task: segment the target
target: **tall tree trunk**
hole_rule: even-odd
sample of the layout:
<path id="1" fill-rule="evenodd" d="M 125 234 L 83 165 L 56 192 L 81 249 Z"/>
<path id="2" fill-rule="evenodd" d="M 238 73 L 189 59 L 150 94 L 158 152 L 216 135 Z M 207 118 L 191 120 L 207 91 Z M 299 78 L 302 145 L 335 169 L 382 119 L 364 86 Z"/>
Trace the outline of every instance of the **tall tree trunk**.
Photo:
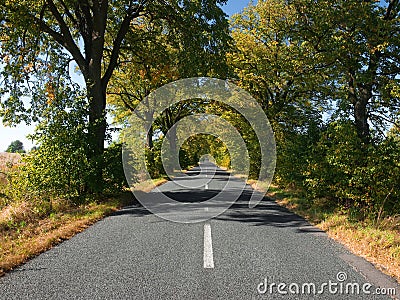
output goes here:
<path id="1" fill-rule="evenodd" d="M 355 72 L 351 71 L 349 73 L 349 79 L 348 86 L 349 84 L 348 95 L 349 99 L 353 106 L 353 115 L 355 123 L 356 130 L 359 137 L 366 145 L 370 142 L 370 128 L 368 122 L 368 113 L 367 106 L 372 95 L 366 87 L 359 88 L 359 92 L 358 93 L 355 78 Z"/>
<path id="2" fill-rule="evenodd" d="M 155 170 L 155 162 L 153 150 L 153 128 L 151 125 L 150 127 L 146 137 L 146 146 L 148 151 L 147 154 L 147 160 L 150 167 L 150 170 Z M 152 171 L 151 176 L 157 176 L 160 174 L 155 174 L 154 171 Z"/>
<path id="3" fill-rule="evenodd" d="M 103 188 L 103 170 L 104 166 L 103 162 L 104 144 L 106 133 L 106 128 L 107 128 L 105 111 L 106 105 L 106 95 L 100 83 L 95 83 L 94 85 L 88 88 L 89 106 L 89 124 L 88 135 L 89 149 L 88 158 L 92 169 L 90 173 L 92 175 L 87 180 L 87 185 L 90 192 L 102 192 Z"/>
<path id="4" fill-rule="evenodd" d="M 149 112 L 145 112 L 145 120 L 149 127 L 148 132 L 146 138 L 146 145 L 151 151 L 153 148 L 153 135 L 154 133 L 152 123 L 153 125 L 154 119 L 154 115 L 153 111 L 147 111 Z M 133 107 L 132 112 L 134 112 L 134 108 Z"/>
<path id="5" fill-rule="evenodd" d="M 89 148 L 88 159 L 90 163 L 91 170 L 90 175 L 87 179 L 87 183 L 90 192 L 102 192 L 104 187 L 103 180 L 103 171 L 104 165 L 103 161 L 104 145 L 107 125 L 106 120 L 106 93 L 107 81 L 103 82 L 102 75 L 102 69 L 103 55 L 105 40 L 105 34 L 106 26 L 108 1 L 93 3 L 93 19 L 91 35 L 86 36 L 85 43 L 86 78 L 85 79 L 89 104 L 89 121 L 88 136 Z"/>
<path id="6" fill-rule="evenodd" d="M 147 134 L 146 139 L 146 145 L 150 151 L 151 150 L 153 149 L 153 129 L 151 125 L 150 128 Z"/>
<path id="7" fill-rule="evenodd" d="M 176 154 L 177 148 L 177 137 L 176 126 L 172 126 L 169 130 L 170 153 L 173 155 L 174 154 Z"/>
<path id="8" fill-rule="evenodd" d="M 354 113 L 353 111 L 355 121 L 355 125 L 357 132 L 358 135 L 363 142 L 367 144 L 370 142 L 370 128 L 368 122 L 368 114 L 367 109 L 368 99 L 364 99 L 362 96 L 355 101 L 354 106 Z"/>
<path id="9" fill-rule="evenodd" d="M 178 157 L 178 162 L 179 160 L 179 152 L 177 148 L 177 137 L 176 126 L 172 126 L 169 130 L 169 144 L 170 150 L 169 148 L 170 155 L 169 155 L 171 163 L 169 165 L 169 172 L 171 173 L 175 173 L 175 167 L 172 163 L 176 157 L 177 155 Z"/>

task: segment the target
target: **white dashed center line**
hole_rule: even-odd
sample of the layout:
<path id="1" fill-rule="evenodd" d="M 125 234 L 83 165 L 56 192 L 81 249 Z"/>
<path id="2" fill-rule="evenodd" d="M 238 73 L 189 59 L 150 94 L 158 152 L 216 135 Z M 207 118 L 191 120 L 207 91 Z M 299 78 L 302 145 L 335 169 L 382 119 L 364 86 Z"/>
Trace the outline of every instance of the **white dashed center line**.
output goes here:
<path id="1" fill-rule="evenodd" d="M 204 254 L 203 258 L 204 262 L 204 268 L 209 269 L 210 269 L 214 268 L 213 251 L 212 244 L 211 231 L 211 227 L 209 223 L 204 224 Z"/>

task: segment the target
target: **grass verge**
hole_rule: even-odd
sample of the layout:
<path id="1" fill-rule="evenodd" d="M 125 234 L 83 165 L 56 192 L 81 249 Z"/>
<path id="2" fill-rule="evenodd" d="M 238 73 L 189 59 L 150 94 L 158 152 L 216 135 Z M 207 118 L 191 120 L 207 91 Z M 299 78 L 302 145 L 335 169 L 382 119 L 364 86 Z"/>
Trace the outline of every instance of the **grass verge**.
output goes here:
<path id="1" fill-rule="evenodd" d="M 345 246 L 353 253 L 364 258 L 375 265 L 381 271 L 394 278 L 400 283 L 400 216 L 389 216 L 383 219 L 378 223 L 374 220 L 355 221 L 351 219 L 347 213 L 334 207 L 330 201 L 326 199 L 316 199 L 311 201 L 305 198 L 300 191 L 281 189 L 273 185 L 269 190 L 268 196 L 274 199 L 278 204 L 287 208 L 308 220 L 310 223 L 323 230 L 332 238 Z"/>
<path id="2" fill-rule="evenodd" d="M 52 213 L 46 216 L 41 216 L 34 212 L 29 204 L 25 202 L 17 203 L 7 207 L 0 211 L 0 277 L 8 271 L 56 245 L 82 231 L 94 223 L 122 207 L 125 202 L 121 199 L 107 199 L 100 203 L 94 202 L 85 205 L 64 207 L 61 211 Z"/>
<path id="3" fill-rule="evenodd" d="M 0 210 L 0 278 L 7 272 L 20 265 L 32 258 L 81 232 L 91 225 L 116 211 L 124 206 L 129 205 L 136 202 L 131 192 L 127 191 L 117 196 L 99 201 L 93 201 L 87 204 L 77 205 L 68 204 L 68 202 L 60 200 L 52 202 L 52 213 L 48 214 L 44 214 L 38 211 L 34 205 L 28 202 L 14 202 Z M 166 182 L 166 178 L 153 179 L 153 184 L 146 182 L 142 183 L 138 188 L 143 192 L 149 192 L 154 185 L 158 186 Z"/>
<path id="4" fill-rule="evenodd" d="M 134 190 L 143 192 L 147 193 L 150 192 L 156 185 L 156 187 L 161 185 L 167 182 L 169 180 L 165 177 L 163 177 L 161 178 L 153 179 L 145 181 L 140 182 L 142 183 L 137 184 L 134 186 Z"/>

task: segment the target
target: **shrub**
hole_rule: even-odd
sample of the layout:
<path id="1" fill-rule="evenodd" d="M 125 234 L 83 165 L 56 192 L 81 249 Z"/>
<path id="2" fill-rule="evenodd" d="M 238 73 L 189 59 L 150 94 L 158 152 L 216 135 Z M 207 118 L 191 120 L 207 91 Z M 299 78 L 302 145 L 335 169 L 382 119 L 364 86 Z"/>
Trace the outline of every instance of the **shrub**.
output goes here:
<path id="1" fill-rule="evenodd" d="M 124 188 L 128 186 L 125 176 L 122 161 L 122 144 L 113 143 L 105 150 L 104 157 L 104 165 L 105 167 L 103 171 L 103 175 L 105 186 L 105 191 L 112 194 L 120 191 Z"/>
<path id="2" fill-rule="evenodd" d="M 396 187 L 400 186 L 400 154 L 398 150 L 400 145 L 399 141 L 392 138 L 387 138 L 380 143 L 367 145 L 360 140 L 351 122 L 334 122 L 329 125 L 314 148 L 305 173 L 305 185 L 309 195 L 315 198 L 324 197 L 337 200 L 341 207 L 347 211 L 352 219 L 357 220 L 367 218 L 379 218 L 386 212 L 394 213 L 400 211 L 400 206 L 398 201 L 399 193 Z"/>

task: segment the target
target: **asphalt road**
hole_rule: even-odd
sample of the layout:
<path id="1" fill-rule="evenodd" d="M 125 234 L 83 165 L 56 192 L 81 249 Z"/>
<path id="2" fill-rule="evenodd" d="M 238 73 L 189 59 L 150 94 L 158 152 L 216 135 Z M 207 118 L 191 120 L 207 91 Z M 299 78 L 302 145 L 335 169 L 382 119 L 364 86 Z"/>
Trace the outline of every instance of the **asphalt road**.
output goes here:
<path id="1" fill-rule="evenodd" d="M 32 260 L 0 279 L 0 299 L 312 299 L 391 299 L 387 296 L 376 295 L 388 288 L 396 288 L 396 294 L 400 295 L 400 288 L 392 279 L 382 274 L 364 260 L 351 254 L 343 247 L 329 239 L 325 234 L 272 201 L 266 200 L 251 210 L 247 204 L 252 191 L 247 185 L 238 201 L 224 213 L 208 221 L 192 224 L 175 223 L 154 215 L 142 207 L 134 205 L 126 208 L 103 220 L 71 239 Z M 181 179 L 184 184 L 167 183 L 161 187 L 159 193 L 163 192 L 181 202 L 191 204 L 207 200 L 224 188 L 230 175 L 212 165 L 201 168 L 196 168 L 188 173 L 189 177 Z M 173 208 L 166 211 L 166 217 L 172 217 L 175 212 Z M 236 178 L 236 183 L 227 187 L 233 189 L 241 183 Z M 194 190 L 187 186 L 198 186 Z M 204 186 L 204 178 L 209 178 Z"/>

